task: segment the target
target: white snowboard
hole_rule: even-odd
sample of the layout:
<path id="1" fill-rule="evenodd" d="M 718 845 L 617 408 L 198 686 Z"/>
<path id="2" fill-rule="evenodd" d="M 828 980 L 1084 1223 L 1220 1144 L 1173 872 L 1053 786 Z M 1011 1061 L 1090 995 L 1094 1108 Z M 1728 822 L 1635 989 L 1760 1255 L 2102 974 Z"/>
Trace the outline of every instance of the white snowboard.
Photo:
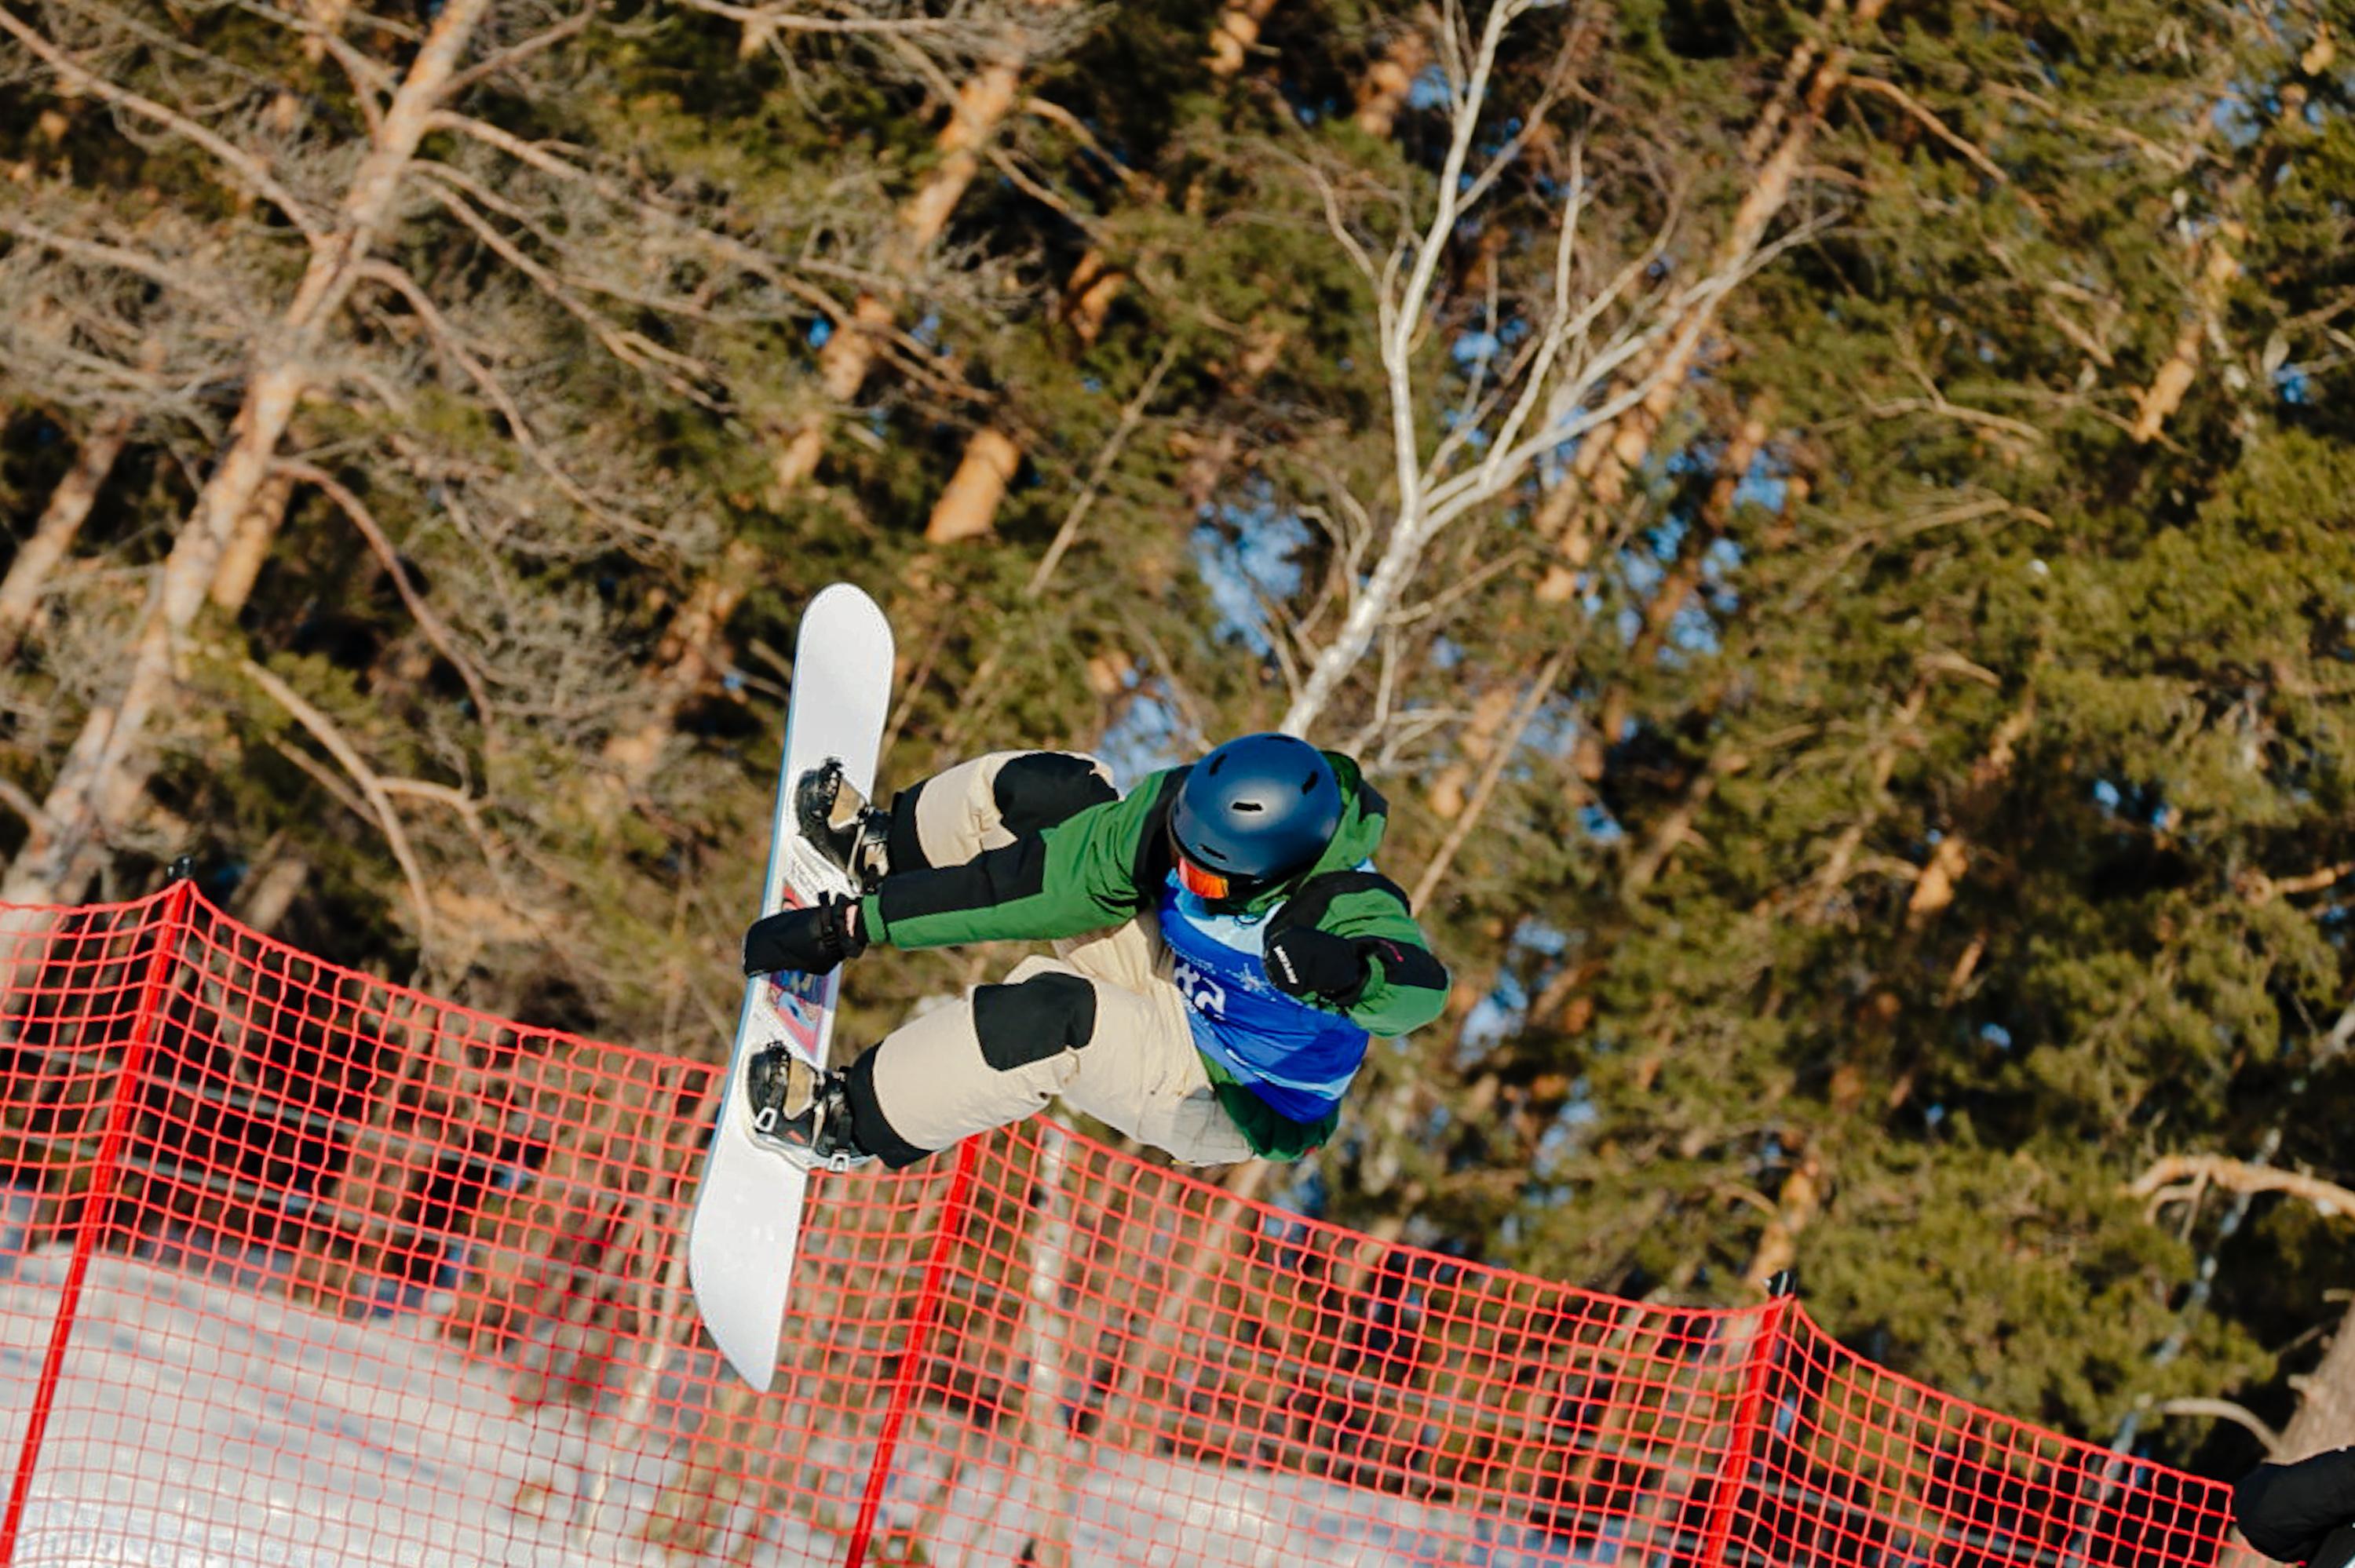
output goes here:
<path id="1" fill-rule="evenodd" d="M 781 1039 L 813 1065 L 826 1065 L 841 970 L 822 979 L 794 974 L 758 977 L 747 982 L 722 1098 L 687 1232 L 688 1272 L 698 1308 L 714 1341 L 737 1372 L 762 1393 L 770 1387 L 801 1226 L 807 1175 L 774 1149 L 755 1140 L 741 1082 L 749 1054 Z M 853 892 L 849 880 L 798 833 L 793 798 L 795 780 L 829 757 L 841 759 L 847 782 L 870 798 L 893 673 L 893 635 L 879 607 L 856 587 L 836 583 L 813 599 L 799 627 L 784 743 L 759 914 L 811 905 L 821 891 Z"/>

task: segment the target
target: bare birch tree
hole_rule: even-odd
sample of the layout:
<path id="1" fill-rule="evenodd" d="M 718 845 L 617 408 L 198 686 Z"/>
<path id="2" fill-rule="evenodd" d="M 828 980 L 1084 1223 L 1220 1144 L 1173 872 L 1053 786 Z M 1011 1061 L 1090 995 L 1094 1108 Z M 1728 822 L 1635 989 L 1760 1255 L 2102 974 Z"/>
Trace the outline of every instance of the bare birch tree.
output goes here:
<path id="1" fill-rule="evenodd" d="M 1609 207 L 1615 196 L 1589 167 L 1575 129 L 1550 216 L 1549 269 L 1510 298 L 1502 291 L 1479 308 L 1447 296 L 1444 268 L 1452 248 L 1490 216 L 1565 96 L 1562 60 L 1512 130 L 1497 98 L 1498 69 L 1527 46 L 1515 31 L 1539 7 L 1529 0 L 1501 0 L 1479 18 L 1448 5 L 1433 43 L 1446 87 L 1447 142 L 1439 169 L 1416 192 L 1367 192 L 1312 157 L 1300 162 L 1322 200 L 1330 235 L 1370 289 L 1387 412 L 1389 458 L 1382 493 L 1369 496 L 1336 479 L 1332 502 L 1344 588 L 1337 625 L 1309 646 L 1282 728 L 1304 736 L 1319 723 L 1411 589 L 1428 549 L 1444 533 L 1513 494 L 1536 467 L 1641 404 L 1683 367 L 1659 348 L 1791 242 L 1789 236 L 1680 272 L 1673 254 L 1684 229 L 1681 205 L 1670 192 L 1648 234 L 1619 241 Z M 1490 345 L 1447 387 L 1444 366 L 1458 339 L 1478 333 Z"/>

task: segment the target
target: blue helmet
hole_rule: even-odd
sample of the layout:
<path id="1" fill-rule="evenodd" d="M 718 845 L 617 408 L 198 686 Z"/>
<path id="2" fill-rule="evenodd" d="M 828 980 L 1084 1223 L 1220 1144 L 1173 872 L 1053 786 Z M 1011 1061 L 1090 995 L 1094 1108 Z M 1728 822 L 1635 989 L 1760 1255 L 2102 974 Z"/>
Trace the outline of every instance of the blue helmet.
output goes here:
<path id="1" fill-rule="evenodd" d="M 1170 819 L 1181 884 L 1209 901 L 1239 901 L 1310 868 L 1329 845 L 1342 820 L 1343 803 L 1339 782 L 1325 756 L 1308 743 L 1279 732 L 1244 736 L 1219 746 L 1192 767 L 1181 788 Z"/>

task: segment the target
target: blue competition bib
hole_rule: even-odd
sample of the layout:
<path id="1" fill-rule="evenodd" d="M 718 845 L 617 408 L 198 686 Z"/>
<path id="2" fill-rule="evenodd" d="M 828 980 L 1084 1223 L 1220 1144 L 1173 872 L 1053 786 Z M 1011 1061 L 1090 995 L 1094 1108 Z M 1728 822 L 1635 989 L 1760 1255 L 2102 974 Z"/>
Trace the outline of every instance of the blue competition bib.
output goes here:
<path id="1" fill-rule="evenodd" d="M 1267 980 L 1263 965 L 1267 915 L 1248 918 L 1210 912 L 1198 896 L 1181 890 L 1173 873 L 1159 903 L 1160 932 L 1176 957 L 1176 979 L 1189 1005 L 1192 1032 L 1198 1047 L 1281 1115 L 1298 1122 L 1314 1122 L 1335 1109 L 1365 1057 L 1368 1033 L 1347 1018 L 1289 996 Z"/>

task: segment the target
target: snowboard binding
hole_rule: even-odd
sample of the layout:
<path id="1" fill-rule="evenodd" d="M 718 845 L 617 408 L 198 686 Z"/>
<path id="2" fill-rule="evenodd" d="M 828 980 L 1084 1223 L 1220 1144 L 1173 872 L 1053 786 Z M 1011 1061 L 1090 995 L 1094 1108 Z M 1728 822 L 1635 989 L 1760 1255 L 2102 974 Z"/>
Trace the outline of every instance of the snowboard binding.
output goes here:
<path id="1" fill-rule="evenodd" d="M 872 892 L 888 873 L 887 843 L 891 825 L 890 812 L 869 803 L 847 779 L 841 759 L 830 758 L 805 773 L 794 787 L 796 821 L 803 836 L 830 862 L 845 872 L 861 895 Z"/>
<path id="2" fill-rule="evenodd" d="M 857 1143 L 840 1074 L 814 1068 L 781 1043 L 773 1042 L 753 1054 L 747 1064 L 745 1086 L 754 1137 L 804 1170 L 822 1169 L 842 1174 L 872 1162 L 875 1158 Z"/>

